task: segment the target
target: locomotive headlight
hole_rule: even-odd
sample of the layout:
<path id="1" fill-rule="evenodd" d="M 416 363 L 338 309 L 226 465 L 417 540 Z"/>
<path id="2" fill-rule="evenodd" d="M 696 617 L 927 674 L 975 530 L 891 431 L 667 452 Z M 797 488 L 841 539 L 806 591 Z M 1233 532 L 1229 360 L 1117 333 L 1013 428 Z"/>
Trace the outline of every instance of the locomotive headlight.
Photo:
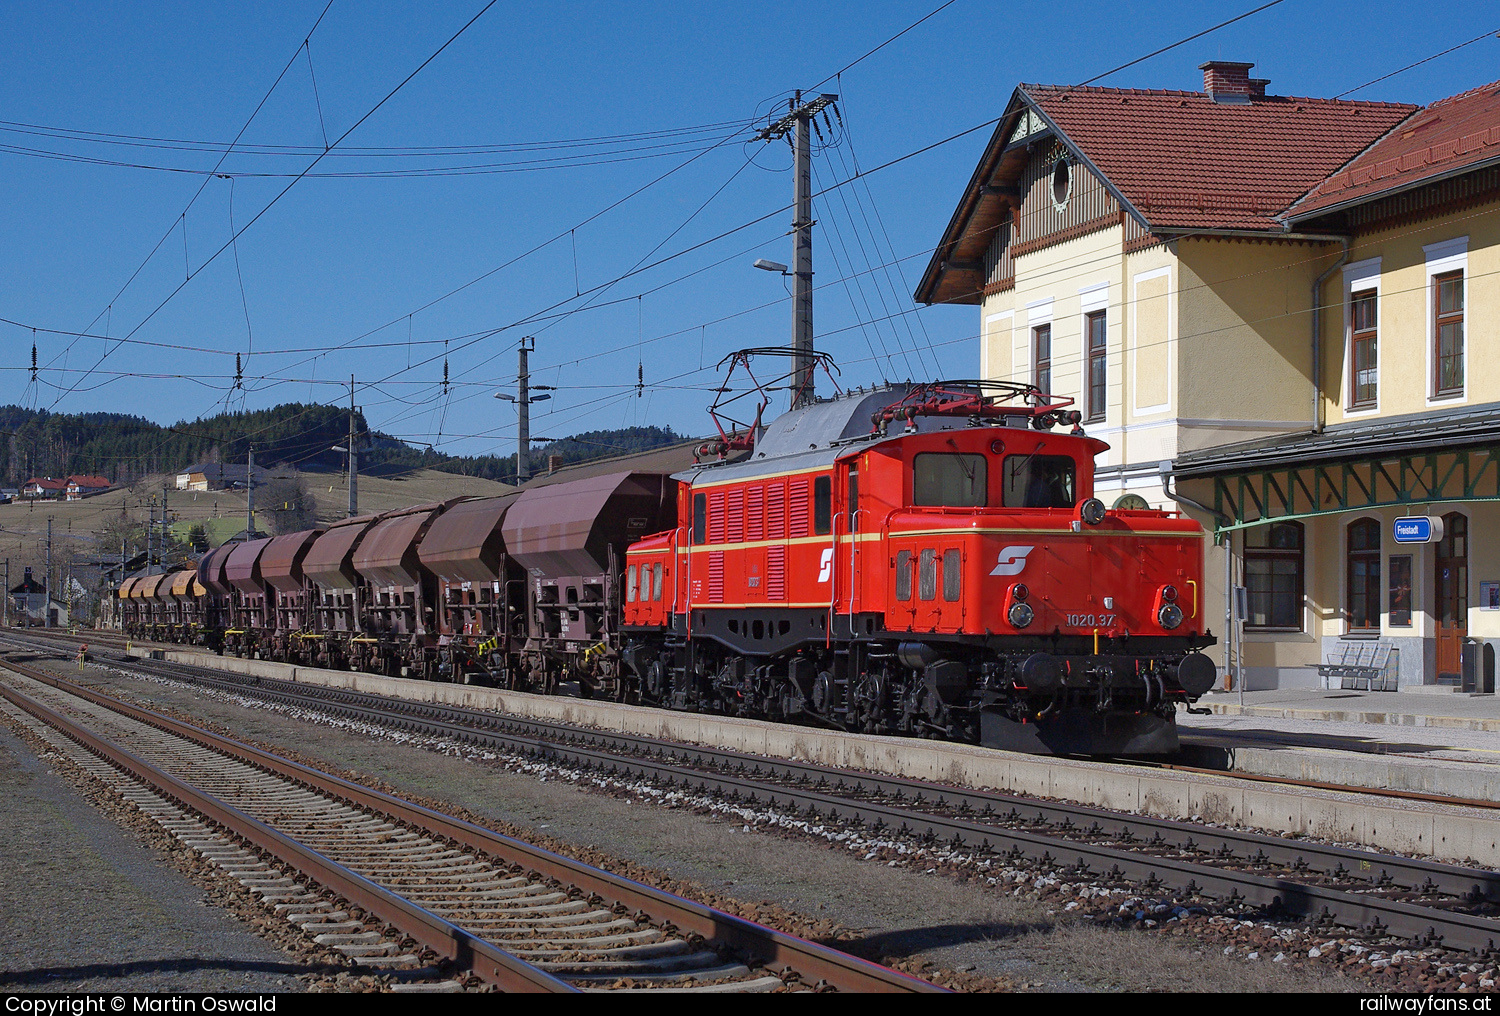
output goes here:
<path id="1" fill-rule="evenodd" d="M 1175 602 L 1178 597 L 1178 591 L 1175 586 L 1169 585 L 1164 585 L 1161 590 L 1161 599 L 1167 602 Z"/>
<path id="2" fill-rule="evenodd" d="M 1007 615 L 1012 626 L 1018 629 L 1022 629 L 1030 625 L 1034 619 L 1034 612 L 1032 607 L 1024 601 L 1019 601 L 1012 604 Z"/>
<path id="3" fill-rule="evenodd" d="M 1168 630 L 1176 629 L 1182 623 L 1183 615 L 1181 608 L 1174 603 L 1169 602 L 1163 604 L 1158 612 L 1158 620 L 1161 627 Z"/>
<path id="4" fill-rule="evenodd" d="M 1091 526 L 1099 525 L 1105 518 L 1106 509 L 1104 503 L 1096 498 L 1088 498 L 1080 504 L 1079 509 L 1081 520 Z"/>

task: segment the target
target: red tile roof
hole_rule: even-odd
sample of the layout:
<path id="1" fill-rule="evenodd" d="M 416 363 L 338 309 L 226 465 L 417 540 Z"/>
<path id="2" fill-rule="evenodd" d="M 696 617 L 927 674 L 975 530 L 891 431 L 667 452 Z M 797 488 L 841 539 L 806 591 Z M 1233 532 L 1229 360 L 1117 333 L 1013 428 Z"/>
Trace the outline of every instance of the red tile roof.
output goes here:
<path id="1" fill-rule="evenodd" d="M 1431 104 L 1406 120 L 1317 186 L 1288 210 L 1287 219 L 1304 219 L 1352 201 L 1363 200 L 1500 157 L 1500 82 L 1494 82 Z"/>
<path id="2" fill-rule="evenodd" d="M 68 477 L 67 482 L 70 486 L 74 484 L 82 488 L 107 488 L 111 485 L 110 481 L 100 476 L 80 475 L 73 475 Z"/>
<path id="3" fill-rule="evenodd" d="M 1023 85 L 1020 90 L 1055 124 L 1146 219 L 1153 229 L 1222 228 L 1281 231 L 1278 214 L 1418 109 L 1413 105 L 1272 96 L 1245 102 L 1216 102 L 1201 92 Z"/>
<path id="4" fill-rule="evenodd" d="M 37 478 L 33 477 L 24 485 L 27 487 L 35 486 L 40 489 L 47 490 L 63 490 L 66 486 L 66 481 L 50 478 Z"/>

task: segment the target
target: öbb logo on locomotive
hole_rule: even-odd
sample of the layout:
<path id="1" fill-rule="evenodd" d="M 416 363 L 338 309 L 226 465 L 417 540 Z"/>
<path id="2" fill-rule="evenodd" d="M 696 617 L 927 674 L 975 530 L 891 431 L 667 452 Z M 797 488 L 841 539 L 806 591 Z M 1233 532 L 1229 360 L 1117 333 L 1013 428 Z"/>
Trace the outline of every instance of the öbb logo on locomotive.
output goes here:
<path id="1" fill-rule="evenodd" d="M 1007 546 L 999 552 L 995 568 L 990 572 L 990 576 L 1009 576 L 1021 574 L 1025 569 L 1027 556 L 1034 550 L 1034 546 Z"/>
<path id="2" fill-rule="evenodd" d="M 225 545 L 181 573 L 132 577 L 119 590 L 122 624 L 130 634 L 302 665 L 587 697 L 872 733 L 942 737 L 1038 752 L 1133 754 L 1176 750 L 1175 712 L 1211 688 L 1217 670 L 1202 650 L 1214 643 L 1201 608 L 1203 533 L 1196 522 L 1173 511 L 1105 508 L 1094 495 L 1094 458 L 1108 446 L 1083 432 L 1068 402 L 1021 384 L 959 381 L 881 386 L 813 401 L 761 425 L 724 430 L 672 473 L 597 465 L 559 472 L 499 498 L 464 497 L 332 523 L 325 528 Z"/>

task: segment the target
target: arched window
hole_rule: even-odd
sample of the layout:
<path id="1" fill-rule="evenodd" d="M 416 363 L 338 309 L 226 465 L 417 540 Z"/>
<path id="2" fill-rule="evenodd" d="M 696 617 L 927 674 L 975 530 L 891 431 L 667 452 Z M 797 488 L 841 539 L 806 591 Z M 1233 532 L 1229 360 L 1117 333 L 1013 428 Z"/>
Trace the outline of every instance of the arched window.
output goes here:
<path id="1" fill-rule="evenodd" d="M 1379 632 L 1381 619 L 1381 563 L 1380 559 L 1381 527 L 1379 519 L 1358 519 L 1350 525 L 1347 532 L 1347 627 L 1350 632 Z"/>
<path id="2" fill-rule="evenodd" d="M 1246 529 L 1244 540 L 1244 573 L 1248 596 L 1247 630 L 1299 631 L 1303 629 L 1304 575 L 1304 526 L 1296 522 L 1282 522 Z"/>

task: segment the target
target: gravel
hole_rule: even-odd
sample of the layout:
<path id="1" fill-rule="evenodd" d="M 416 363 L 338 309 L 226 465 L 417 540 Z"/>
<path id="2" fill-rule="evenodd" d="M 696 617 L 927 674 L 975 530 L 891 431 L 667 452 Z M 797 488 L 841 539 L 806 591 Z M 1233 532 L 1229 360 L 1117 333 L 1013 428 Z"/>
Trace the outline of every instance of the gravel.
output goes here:
<path id="1" fill-rule="evenodd" d="M 312 969 L 264 940 L 210 902 L 207 892 L 164 863 L 161 854 L 147 848 L 53 770 L 63 761 L 56 754 L 38 752 L 5 726 L 0 728 L 0 856 L 0 939 L 6 943 L 0 974 L 0 988 L 11 991 L 85 992 L 89 991 L 252 992 L 302 990 L 298 977 Z"/>
<path id="2" fill-rule="evenodd" d="M 1170 991 L 1371 990 L 1371 980 L 1313 956 L 1296 933 L 1282 940 L 1282 960 L 1233 943 L 1246 938 L 1239 920 L 1061 881 L 1025 878 L 994 865 L 989 872 L 895 844 L 859 844 L 763 816 L 709 810 L 682 796 L 643 793 L 534 764 L 479 757 L 475 749 L 424 743 L 415 737 L 296 717 L 283 710 L 171 682 L 138 679 L 104 668 L 90 668 L 87 679 L 146 703 L 191 715 L 249 741 L 294 746 L 296 757 L 471 816 L 505 832 L 536 835 L 544 845 L 734 912 L 963 988 L 1065 991 Z M 1253 924 L 1269 937 L 1281 929 Z"/>

